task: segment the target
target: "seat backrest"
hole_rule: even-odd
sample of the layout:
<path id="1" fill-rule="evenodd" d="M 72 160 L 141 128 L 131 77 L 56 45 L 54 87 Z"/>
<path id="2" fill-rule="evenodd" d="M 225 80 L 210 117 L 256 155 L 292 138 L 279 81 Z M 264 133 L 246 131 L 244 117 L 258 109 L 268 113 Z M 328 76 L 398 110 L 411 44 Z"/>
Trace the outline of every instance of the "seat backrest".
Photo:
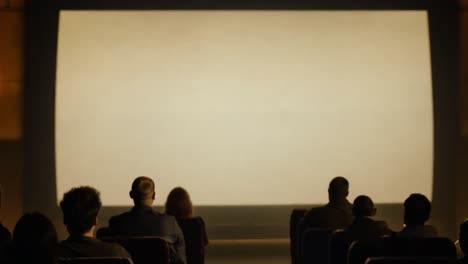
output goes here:
<path id="1" fill-rule="evenodd" d="M 190 264 L 204 264 L 205 256 L 205 247 L 208 242 L 206 235 L 205 225 L 203 219 L 199 217 L 193 217 L 195 218 L 179 219 L 178 223 L 184 235 L 187 263 Z"/>
<path id="2" fill-rule="evenodd" d="M 348 264 L 364 264 L 367 258 L 372 257 L 432 257 L 456 259 L 456 249 L 453 243 L 447 238 L 406 239 L 391 237 L 390 237 L 373 240 L 363 241 L 356 241 L 351 246 L 348 253 Z"/>
<path id="3" fill-rule="evenodd" d="M 368 257 L 373 257 L 386 256 L 381 254 L 380 255 L 377 244 L 377 239 L 375 240 L 360 240 L 353 242 L 350 246 L 348 250 L 347 259 L 347 264 L 354 264 L 358 263 L 360 264 L 364 264 Z"/>
<path id="4" fill-rule="evenodd" d="M 381 243 L 380 248 L 385 249 L 390 249 L 390 252 L 383 252 L 395 256 L 418 256 L 437 257 L 456 258 L 456 249 L 454 243 L 450 239 L 446 238 L 438 237 L 433 238 L 417 239 L 408 239 L 386 238 L 380 239 L 379 242 Z"/>
<path id="5" fill-rule="evenodd" d="M 301 264 L 328 264 L 329 258 L 329 240 L 334 230 L 333 229 L 311 228 L 307 228 L 302 235 L 301 252 Z"/>
<path id="6" fill-rule="evenodd" d="M 350 244 L 354 241 L 349 241 L 345 235 L 344 230 L 335 230 L 331 235 L 329 241 L 329 263 L 332 264 L 346 264 L 348 251 Z"/>
<path id="7" fill-rule="evenodd" d="M 71 258 L 61 259 L 60 258 L 59 263 L 64 264 L 133 264 L 132 260 L 131 260 L 127 258 L 118 258 L 108 257 L 102 258 L 104 257 L 86 257 L 84 258 Z"/>
<path id="8" fill-rule="evenodd" d="M 457 261 L 453 259 L 449 258 L 426 257 L 376 257 L 374 258 L 368 258 L 365 263 L 366 264 L 456 264 Z"/>
<path id="9" fill-rule="evenodd" d="M 297 257 L 299 250 L 297 246 L 298 242 L 298 238 L 297 240 L 299 230 L 298 229 L 299 223 L 307 211 L 306 209 L 293 209 L 293 210 L 290 217 L 290 229 L 289 233 L 290 237 L 290 247 L 291 263 L 294 264 L 298 264 L 298 257 Z"/>
<path id="10" fill-rule="evenodd" d="M 130 254 L 135 264 L 168 264 L 170 261 L 170 254 L 169 243 L 161 237 L 107 237 L 103 238 L 100 238 L 104 241 L 118 243 L 124 247 Z"/>

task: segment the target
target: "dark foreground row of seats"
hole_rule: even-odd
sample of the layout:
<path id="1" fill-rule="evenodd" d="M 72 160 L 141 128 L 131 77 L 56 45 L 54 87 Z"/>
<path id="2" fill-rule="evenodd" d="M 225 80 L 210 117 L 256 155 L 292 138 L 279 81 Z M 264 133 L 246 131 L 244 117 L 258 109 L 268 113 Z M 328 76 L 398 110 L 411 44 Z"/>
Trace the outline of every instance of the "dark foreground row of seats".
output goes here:
<path id="1" fill-rule="evenodd" d="M 173 263 L 170 258 L 175 254 L 171 254 L 172 248 L 169 241 L 162 237 L 118 237 L 110 235 L 108 228 L 100 228 L 96 233 L 97 238 L 103 241 L 117 243 L 123 246 L 130 254 L 135 264 L 158 264 Z M 186 258 L 188 264 L 204 264 L 205 256 L 205 237 L 204 224 L 202 219 L 197 217 L 180 220 L 178 223 L 184 234 Z M 107 261 L 124 261 L 120 258 L 111 258 Z M 89 259 L 80 259 L 80 261 L 89 261 Z M 104 260 L 99 258 L 96 260 Z"/>
<path id="2" fill-rule="evenodd" d="M 61 259 L 60 262 L 62 264 L 134 264 L 134 263 L 131 259 L 127 258 L 111 257 L 82 257 L 84 258 L 79 258 Z"/>
<path id="3" fill-rule="evenodd" d="M 172 255 L 170 251 L 171 250 L 170 243 L 165 239 L 161 237 L 100 237 L 101 240 L 107 242 L 118 243 L 130 253 L 132 259 L 128 258 L 110 257 L 106 258 L 100 257 L 93 257 L 60 259 L 61 264 L 126 264 L 130 263 L 139 264 L 164 264 L 175 263 L 171 258 Z M 187 258 L 188 263 L 200 264 L 204 263 L 204 257 L 200 254 L 198 254 L 197 258 Z M 99 230 L 100 235 L 105 234 L 105 230 Z"/>
<path id="4" fill-rule="evenodd" d="M 32 214 L 26 214 L 18 223 L 14 232 L 13 241 L 8 240 L 0 240 L 0 264 L 67 264 L 65 263 L 74 264 L 118 264 L 122 263 L 147 264 L 173 264 L 178 263 L 174 256 L 176 256 L 171 241 L 164 237 L 148 236 L 134 236 L 130 237 L 120 236 L 115 236 L 108 232 L 107 228 L 102 228 L 97 231 L 97 235 L 100 241 L 106 242 L 110 245 L 118 245 L 126 252 L 126 256 L 101 256 L 104 254 L 94 254 L 91 256 L 76 256 L 70 257 L 66 256 L 57 258 L 57 241 L 55 229 L 45 228 L 53 233 L 41 232 L 45 229 L 40 227 L 41 220 L 48 220 L 45 223 L 53 227 L 53 224 L 45 217 L 37 213 Z M 204 264 L 206 239 L 205 234 L 204 223 L 202 219 L 198 217 L 184 219 L 179 221 L 179 224 L 184 233 L 185 245 L 186 243 L 185 251 L 187 264 Z M 29 220 L 33 220 L 37 222 L 24 232 L 24 224 Z M 94 240 L 90 238 L 87 240 Z"/>
<path id="5" fill-rule="evenodd" d="M 58 258 L 58 264 L 166 264 L 175 263 L 171 260 L 170 249 L 170 243 L 163 238 L 159 237 L 109 237 L 101 239 L 107 242 L 119 243 L 127 251 L 131 254 L 131 258 L 117 257 L 88 257 L 66 258 Z M 45 261 L 41 258 L 38 258 L 36 264 L 56 263 L 56 261 Z M 30 264 L 28 263 L 14 261 L 5 260 L 6 263 Z M 4 260 L 1 260 L 0 263 L 3 264 Z M 204 262 L 196 262 L 200 264 Z"/>
<path id="6" fill-rule="evenodd" d="M 372 257 L 367 260 L 365 264 L 455 264 L 455 261 L 450 259 L 444 258 L 438 258 L 416 257 Z M 132 260 L 127 258 L 76 258 L 74 259 L 68 259 L 62 260 L 61 264 L 133 264 Z"/>
<path id="7" fill-rule="evenodd" d="M 385 237 L 374 239 L 354 241 L 348 241 L 343 235 L 343 231 L 323 228 L 306 228 L 302 231 L 299 223 L 306 210 L 301 209 L 297 209 L 292 212 L 290 220 L 290 248 L 292 263 L 295 264 L 408 264 L 417 264 L 456 263 L 456 249 L 452 241 L 446 238 L 439 237 L 420 239 L 406 239 L 394 237 Z"/>

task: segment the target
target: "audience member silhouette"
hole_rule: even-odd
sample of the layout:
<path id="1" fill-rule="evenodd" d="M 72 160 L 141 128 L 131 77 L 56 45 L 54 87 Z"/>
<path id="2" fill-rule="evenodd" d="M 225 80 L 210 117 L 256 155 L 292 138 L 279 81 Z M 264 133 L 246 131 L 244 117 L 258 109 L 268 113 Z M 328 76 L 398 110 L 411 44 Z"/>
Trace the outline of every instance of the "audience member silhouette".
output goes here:
<path id="1" fill-rule="evenodd" d="M 4 263 L 6 261 L 7 255 L 7 248 L 9 245 L 11 241 L 11 234 L 9 230 L 5 227 L 3 226 L 1 222 L 0 223 L 0 263 Z"/>
<path id="2" fill-rule="evenodd" d="M 437 237 L 437 230 L 433 226 L 424 224 L 429 220 L 431 211 L 431 204 L 429 200 L 424 195 L 420 194 L 412 194 L 404 201 L 404 219 L 405 227 L 401 231 L 397 233 L 397 237 L 404 238 L 422 238 Z"/>
<path id="3" fill-rule="evenodd" d="M 11 234 L 9 230 L 5 227 L 4 227 L 2 223 L 0 221 L 0 245 L 4 245 L 10 243 L 11 241 Z"/>
<path id="4" fill-rule="evenodd" d="M 175 217 L 184 235 L 186 250 L 186 256 L 188 264 L 199 264 L 204 263 L 204 247 L 209 243 L 204 221 L 201 217 L 193 217 L 194 211 L 189 193 L 183 187 L 175 187 L 168 195 L 165 205 L 165 210 L 166 214 L 171 215 Z"/>
<path id="5" fill-rule="evenodd" d="M 342 232 L 335 233 L 330 241 L 331 251 L 331 264 L 339 264 L 346 263 L 347 261 L 348 250 L 351 244 L 355 241 L 373 239 L 377 238 L 381 236 L 389 235 L 393 232 L 388 227 L 386 223 L 382 221 L 374 221 L 371 217 L 375 216 L 377 210 L 376 209 L 372 200 L 368 196 L 360 195 L 354 201 L 352 211 L 353 211 L 354 219 L 351 225 Z"/>
<path id="6" fill-rule="evenodd" d="M 116 257 L 131 258 L 126 250 L 119 245 L 114 243 L 106 243 L 94 238 L 94 233 L 97 223 L 97 218 L 101 205 L 100 197 L 98 191 L 91 187 L 80 187 L 72 189 L 68 192 L 64 194 L 63 199 L 59 204 L 63 213 L 63 221 L 66 226 L 70 236 L 65 240 L 59 243 L 59 250 L 58 248 L 59 257 L 64 258 L 89 257 Z"/>
<path id="7" fill-rule="evenodd" d="M 188 193 L 183 187 L 177 187 L 170 191 L 165 204 L 165 210 L 166 214 L 171 215 L 175 217 L 179 224 L 186 219 L 193 217 L 193 206 L 190 197 Z M 206 233 L 205 225 L 203 219 L 200 218 L 202 229 L 204 245 L 206 246 L 209 243 L 207 234 Z"/>
<path id="8" fill-rule="evenodd" d="M 468 264 L 468 220 L 465 220 L 461 225 L 460 227 L 459 240 L 460 247 L 464 255 L 464 257 L 459 260 L 459 263 L 462 264 Z"/>
<path id="9" fill-rule="evenodd" d="M 305 214 L 301 222 L 301 227 L 314 227 L 321 228 L 342 229 L 348 227 L 351 223 L 353 219 L 352 216 L 352 206 L 347 199 L 349 192 L 349 182 L 343 177 L 336 177 L 330 182 L 328 192 L 329 198 L 329 202 L 326 206 L 311 209 Z"/>
<path id="10" fill-rule="evenodd" d="M 172 246 L 172 252 L 171 256 L 176 263 L 186 263 L 184 236 L 174 216 L 160 213 L 153 210 L 152 206 L 155 199 L 155 185 L 152 179 L 143 176 L 135 179 L 131 186 L 130 197 L 134 201 L 134 206 L 130 211 L 117 216 L 112 217 L 109 221 L 109 231 L 111 235 L 118 236 L 158 236 L 167 240 Z"/>
<path id="11" fill-rule="evenodd" d="M 352 210 L 354 217 L 352 224 L 343 232 L 345 236 L 352 241 L 367 239 L 373 239 L 381 236 L 390 235 L 392 232 L 388 227 L 387 223 L 383 221 L 376 221 L 371 218 L 375 215 L 377 211 L 371 198 L 364 195 L 362 195 L 357 197 L 354 201 Z"/>
<path id="12" fill-rule="evenodd" d="M 188 193 L 183 187 L 177 187 L 170 191 L 165 204 L 165 210 L 166 214 L 174 216 L 177 219 L 182 219 L 189 218 L 193 216 L 193 206 L 190 197 Z"/>
<path id="13" fill-rule="evenodd" d="M 41 214 L 37 212 L 23 215 L 17 223 L 14 229 L 11 247 L 11 256 L 10 263 L 25 264 L 29 264 L 33 263 L 40 264 L 54 264 L 58 262 L 57 251 L 57 235 L 55 227 L 51 221 L 48 218 Z"/>

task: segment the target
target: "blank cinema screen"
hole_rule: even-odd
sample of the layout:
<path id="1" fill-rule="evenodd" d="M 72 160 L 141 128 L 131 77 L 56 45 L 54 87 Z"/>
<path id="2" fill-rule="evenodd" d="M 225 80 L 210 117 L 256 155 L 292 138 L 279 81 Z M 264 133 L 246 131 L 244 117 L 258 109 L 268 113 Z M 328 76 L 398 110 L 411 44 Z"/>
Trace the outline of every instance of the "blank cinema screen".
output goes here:
<path id="1" fill-rule="evenodd" d="M 187 189 L 195 205 L 270 205 L 315 204 L 328 202 L 327 189 L 330 179 L 338 175 L 346 176 L 350 182 L 350 199 L 366 193 L 378 203 L 401 203 L 410 193 L 419 192 L 432 197 L 433 171 L 433 112 L 429 37 L 427 13 L 423 11 L 61 11 L 59 27 L 56 98 L 56 167 L 58 200 L 71 187 L 90 184 L 100 191 L 105 206 L 124 206 L 132 204 L 128 194 L 132 180 L 139 175 L 151 176 L 156 182 L 156 203 L 163 204 L 171 188 L 181 186 Z"/>

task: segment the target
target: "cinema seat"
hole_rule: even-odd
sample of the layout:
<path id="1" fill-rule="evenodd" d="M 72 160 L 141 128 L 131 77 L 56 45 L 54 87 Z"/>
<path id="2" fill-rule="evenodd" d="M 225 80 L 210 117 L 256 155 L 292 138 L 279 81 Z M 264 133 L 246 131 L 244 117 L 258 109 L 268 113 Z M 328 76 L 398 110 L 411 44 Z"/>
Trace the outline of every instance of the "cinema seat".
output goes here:
<path id="1" fill-rule="evenodd" d="M 332 264 L 346 264 L 347 260 L 348 249 L 350 245 L 350 241 L 344 237 L 344 230 L 337 230 L 331 234 L 329 241 L 329 263 Z"/>
<path id="2" fill-rule="evenodd" d="M 290 229 L 289 233 L 290 239 L 290 247 L 291 263 L 294 264 L 298 264 L 298 256 L 299 252 L 298 245 L 297 247 L 298 241 L 299 223 L 300 221 L 307 211 L 306 209 L 293 209 L 293 210 L 290 217 Z"/>
<path id="3" fill-rule="evenodd" d="M 366 258 L 375 257 L 428 257 L 443 258 L 456 259 L 456 250 L 454 244 L 447 238 L 408 239 L 400 239 L 392 237 L 387 238 L 382 238 L 374 240 L 356 241 L 350 246 L 348 256 L 348 264 L 365 264 Z"/>
<path id="4" fill-rule="evenodd" d="M 458 262 L 457 261 L 451 258 L 445 258 L 425 257 L 378 257 L 374 258 L 368 258 L 365 263 L 366 264 L 455 264 Z"/>
<path id="5" fill-rule="evenodd" d="M 124 247 L 130 254 L 135 264 L 170 264 L 170 247 L 168 243 L 163 239 L 159 237 L 102 237 L 101 240 L 108 242 L 118 243 Z"/>
<path id="6" fill-rule="evenodd" d="M 328 264 L 329 260 L 329 241 L 330 237 L 334 230 L 333 229 L 311 228 L 307 228 L 302 235 L 301 251 L 300 260 L 302 264 Z"/>
<path id="7" fill-rule="evenodd" d="M 190 218 L 178 220 L 178 223 L 184 235 L 187 263 L 190 264 L 205 264 L 205 247 L 208 242 L 205 231 L 205 224 L 202 218 L 198 217 L 193 217 L 195 218 Z"/>
<path id="8" fill-rule="evenodd" d="M 72 258 L 60 259 L 59 262 L 61 264 L 133 264 L 132 260 L 127 258 L 110 258 L 92 257 L 89 257 L 85 258 Z"/>

